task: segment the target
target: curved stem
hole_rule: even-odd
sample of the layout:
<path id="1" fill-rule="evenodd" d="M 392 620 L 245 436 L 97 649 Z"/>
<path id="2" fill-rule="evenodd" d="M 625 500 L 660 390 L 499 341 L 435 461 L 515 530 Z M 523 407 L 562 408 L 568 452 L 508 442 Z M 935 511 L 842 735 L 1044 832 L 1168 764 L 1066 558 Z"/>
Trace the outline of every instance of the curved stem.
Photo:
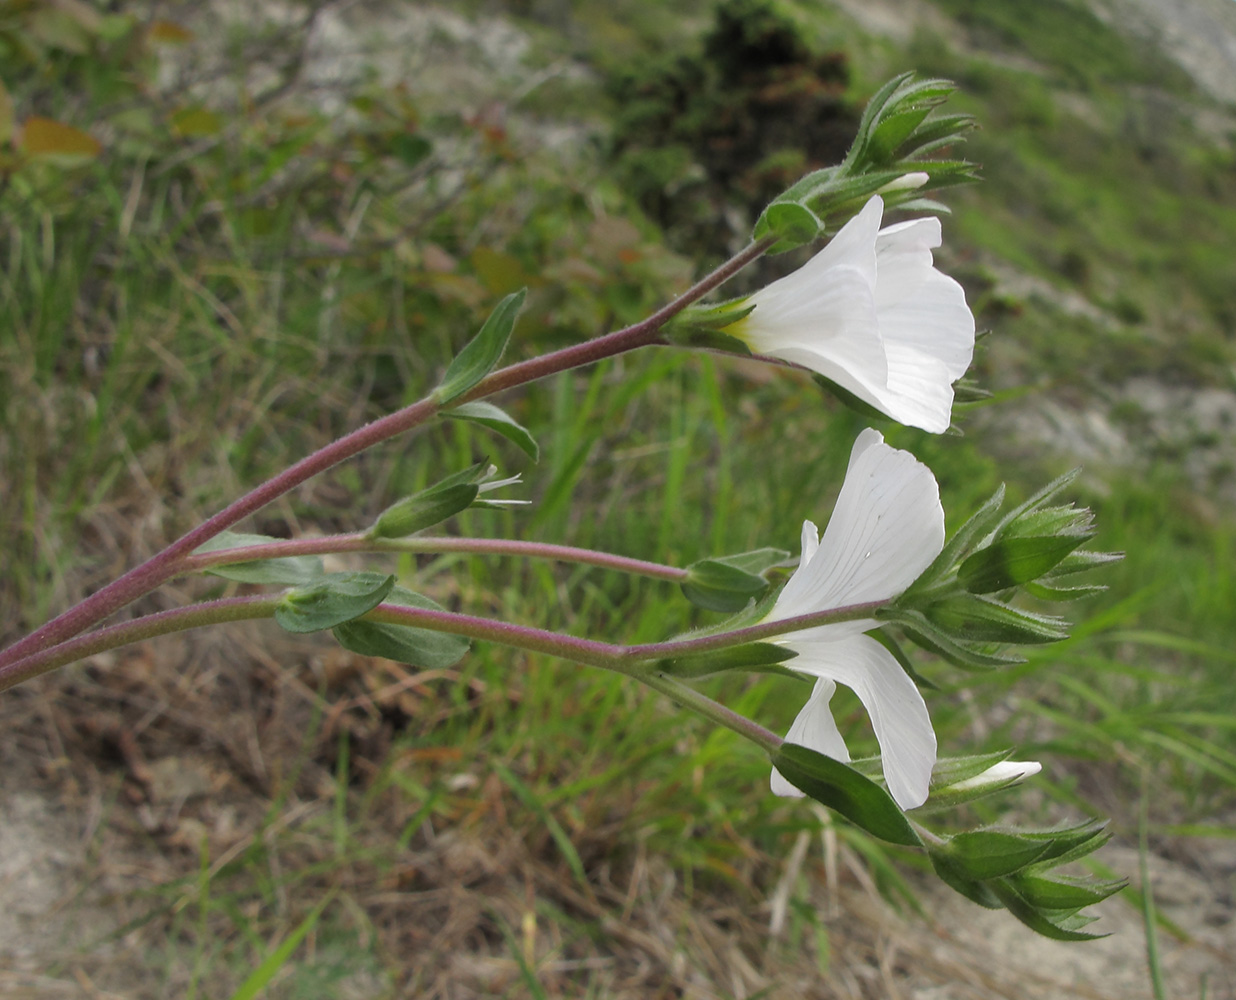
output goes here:
<path id="1" fill-rule="evenodd" d="M 0 692 L 37 675 L 95 654 L 158 636 L 227 622 L 272 617 L 279 598 L 265 595 L 256 595 L 223 599 L 155 613 L 126 622 L 106 627 L 60 643 L 0 667 Z"/>
<path id="2" fill-rule="evenodd" d="M 669 693 L 667 683 L 677 689 L 683 685 L 643 665 L 657 660 L 722 648 L 828 623 L 869 617 L 878 604 L 872 603 L 821 612 L 693 639 L 666 643 L 626 646 L 579 638 L 529 626 L 446 611 L 381 604 L 362 617 L 366 620 L 446 632 L 547 654 L 633 676 Z M 106 650 L 161 635 L 224 622 L 273 616 L 282 596 L 258 595 L 224 599 L 156 613 L 70 639 L 0 666 L 0 691 L 44 672 Z M 720 723 L 735 728 L 718 717 Z"/>
<path id="3" fill-rule="evenodd" d="M 669 675 L 635 669 L 627 665 L 624 647 L 584 640 L 539 629 L 465 615 L 382 604 L 364 617 L 369 620 L 437 629 L 560 657 L 624 673 L 637 679 L 693 711 L 749 739 L 772 754 L 784 743 L 780 737 Z M 279 597 L 250 596 L 224 599 L 156 613 L 135 620 L 103 628 L 39 652 L 0 669 L 0 691 L 42 673 L 95 654 L 162 635 L 226 622 L 274 617 Z"/>
<path id="4" fill-rule="evenodd" d="M 673 582 L 680 582 L 688 578 L 686 569 L 583 548 L 555 544 L 504 539 L 437 536 L 422 536 L 397 539 L 370 538 L 364 533 L 349 533 L 323 537 L 282 540 L 186 556 L 182 561 L 180 574 L 201 571 L 215 566 L 284 557 L 349 552 L 397 552 L 419 554 L 456 553 L 536 558 L 589 565 L 604 569 Z"/>
<path id="5" fill-rule="evenodd" d="M 438 413 L 440 408 L 431 396 L 355 430 L 296 463 L 231 504 L 152 557 L 1 652 L 0 668 L 76 635 L 180 573 L 185 557 L 200 545 L 317 474 L 377 444 L 420 425 Z M 527 361 L 515 363 L 489 375 L 469 391 L 451 402 L 454 406 L 554 374 L 658 342 L 660 327 L 688 306 L 700 299 L 764 253 L 774 241 L 770 238 L 748 246 L 688 290 L 648 318 L 622 330 Z"/>

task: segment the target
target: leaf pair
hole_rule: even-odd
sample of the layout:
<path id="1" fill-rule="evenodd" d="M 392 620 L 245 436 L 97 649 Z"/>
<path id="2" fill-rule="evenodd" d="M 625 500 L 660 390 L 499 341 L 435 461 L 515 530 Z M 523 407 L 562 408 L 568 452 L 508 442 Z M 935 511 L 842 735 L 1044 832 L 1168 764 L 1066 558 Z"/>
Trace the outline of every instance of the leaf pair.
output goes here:
<path id="1" fill-rule="evenodd" d="M 439 611 L 446 610 L 428 598 L 398 586 L 395 577 L 366 572 L 331 574 L 311 585 L 294 589 L 284 595 L 275 611 L 275 621 L 287 631 L 300 634 L 331 629 L 336 639 L 347 649 L 365 655 L 382 657 L 431 669 L 439 669 L 453 665 L 466 653 L 470 645 L 467 639 L 452 634 L 404 625 L 363 620 L 364 616 L 383 603 L 399 607 Z"/>

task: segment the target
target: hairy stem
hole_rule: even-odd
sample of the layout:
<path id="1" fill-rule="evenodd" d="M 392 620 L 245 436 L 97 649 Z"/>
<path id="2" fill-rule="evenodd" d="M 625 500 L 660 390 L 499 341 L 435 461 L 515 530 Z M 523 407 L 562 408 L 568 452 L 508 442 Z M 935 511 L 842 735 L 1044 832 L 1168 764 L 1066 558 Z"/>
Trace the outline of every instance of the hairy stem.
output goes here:
<path id="1" fill-rule="evenodd" d="M 85 635 L 70 639 L 0 667 L 0 692 L 30 678 L 75 661 L 109 650 L 159 636 L 227 622 L 272 617 L 278 603 L 279 597 L 262 595 L 223 599 L 155 613 L 130 621 L 98 629 Z"/>
<path id="2" fill-rule="evenodd" d="M 392 437 L 421 425 L 441 410 L 431 396 L 351 432 L 301 460 L 237 500 L 153 556 L 0 653 L 0 668 L 75 636 L 182 572 L 183 560 L 197 547 L 317 474 Z M 451 404 L 458 405 L 560 372 L 659 342 L 659 330 L 679 312 L 696 302 L 764 253 L 774 241 L 770 238 L 749 245 L 687 291 L 643 321 L 621 330 L 536 358 L 513 364 L 491 374 Z"/>
<path id="3" fill-rule="evenodd" d="M 381 604 L 364 616 L 364 620 L 402 625 L 455 634 L 485 641 L 492 641 L 630 675 L 662 690 L 652 678 L 665 676 L 647 666 L 661 659 L 710 651 L 833 622 L 868 618 L 880 604 L 872 603 L 825 611 L 692 639 L 656 644 L 625 646 L 574 637 L 539 628 L 446 611 Z M 0 666 L 0 691 L 44 672 L 96 653 L 164 634 L 237 620 L 273 617 L 281 596 L 260 595 L 225 599 L 162 612 L 104 628 L 65 641 Z"/>
<path id="4" fill-rule="evenodd" d="M 674 678 L 663 674 L 633 669 L 624 654 L 624 647 L 575 638 L 544 630 L 460 614 L 382 604 L 365 616 L 365 620 L 430 628 L 543 653 L 628 674 L 698 714 L 736 732 L 773 754 L 784 743 L 780 737 Z M 227 622 L 273 617 L 280 598 L 268 596 L 250 596 L 224 599 L 156 613 L 132 621 L 106 627 L 46 649 L 0 669 L 0 690 L 84 657 L 162 635 Z"/>
<path id="5" fill-rule="evenodd" d="M 281 540 L 186 556 L 182 562 L 182 573 L 201 571 L 215 566 L 284 557 L 349 552 L 397 552 L 419 554 L 456 553 L 534 558 L 590 565 L 600 568 L 672 582 L 684 581 L 688 574 L 685 569 L 593 550 L 563 545 L 493 538 L 423 536 L 395 539 L 369 538 L 363 532 L 322 537 Z"/>

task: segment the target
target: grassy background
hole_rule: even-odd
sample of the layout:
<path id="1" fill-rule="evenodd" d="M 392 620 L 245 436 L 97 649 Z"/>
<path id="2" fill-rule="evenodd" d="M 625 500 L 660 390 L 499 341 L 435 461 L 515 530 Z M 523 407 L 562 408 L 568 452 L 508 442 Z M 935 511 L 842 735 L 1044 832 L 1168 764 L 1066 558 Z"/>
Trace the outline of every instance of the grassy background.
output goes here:
<path id="1" fill-rule="evenodd" d="M 724 181 L 700 131 L 648 136 L 661 113 L 620 100 L 634 88 L 661 101 L 669 66 L 706 88 L 710 5 L 509 3 L 504 12 L 531 41 L 521 90 L 495 75 L 465 80 L 458 93 L 359 77 L 327 108 L 295 76 L 315 7 L 295 7 L 301 28 L 213 34 L 206 24 L 73 15 L 0 4 L 1 75 L 20 122 L 38 114 L 92 131 L 102 151 L 75 161 L 6 150 L 0 160 L 0 452 L 3 639 L 15 638 L 314 445 L 421 395 L 501 294 L 527 283 L 531 299 L 510 350 L 523 357 L 636 320 L 722 256 L 762 186 L 804 163 L 789 150 Z M 828 921 L 785 856 L 804 832 L 863 864 L 857 876 L 907 904 L 913 894 L 881 848 L 803 807 L 766 796 L 767 763 L 728 734 L 686 721 L 626 681 L 495 648 L 479 648 L 455 669 L 429 675 L 252 629 L 79 665 L 7 695 L 8 762 L 93 819 L 81 835 L 93 864 L 74 905 L 85 921 L 102 897 L 120 931 L 69 934 L 56 955 L 128 995 L 227 996 L 273 953 L 280 996 L 748 996 L 760 982 L 846 984 L 832 956 L 871 957 L 873 935 Z M 1053 400 L 1143 426 L 1147 417 L 1119 393 L 1129 378 L 1231 390 L 1236 193 L 1230 143 L 1186 123 L 1211 104 L 1176 67 L 1072 4 L 948 3 L 949 35 L 921 31 L 903 45 L 868 36 L 826 4 L 787 5 L 807 65 L 777 79 L 845 121 L 886 75 L 910 67 L 958 80 L 957 106 L 983 123 L 969 150 L 988 182 L 955 198 L 942 262 L 963 281 L 990 339 L 976 371 L 1015 411 Z M 527 480 L 529 511 L 462 515 L 456 530 L 566 542 L 676 563 L 767 544 L 795 550 L 802 517 L 825 520 L 859 422 L 798 379 L 711 357 L 653 351 L 563 376 L 503 401 L 542 443 L 541 464 L 457 421 L 396 441 L 305 486 L 255 520 L 269 534 L 355 529 L 400 494 L 485 456 Z M 1231 468 L 1187 473 L 1189 442 L 1145 440 L 1134 466 L 1095 468 L 1078 498 L 1098 508 L 1099 547 L 1129 551 L 1071 639 L 1015 670 L 968 679 L 926 661 L 941 746 L 957 752 L 1016 744 L 1051 774 L 1021 806 L 1035 818 L 1107 812 L 1127 839 L 1145 800 L 1153 843 L 1168 851 L 1192 830 L 1227 836 L 1235 786 Z M 623 642 L 655 641 L 700 621 L 673 588 L 579 570 L 451 557 L 398 563 L 402 575 L 448 605 Z M 936 471 L 952 526 L 1004 479 L 1018 496 L 1073 463 L 976 414 L 963 439 L 888 429 Z M 728 703 L 775 728 L 787 726 L 803 695 L 790 681 L 713 683 Z M 834 702 L 854 748 L 875 750 L 862 709 L 846 692 Z M 426 30 L 420 58 L 433 70 L 476 52 Z M 137 610 L 221 591 L 186 582 Z M 780 934 L 769 938 L 767 900 L 782 886 L 787 908 Z M 844 72 L 825 93 L 801 87 L 824 64 Z M 285 964 L 275 944 L 298 927 L 308 943 Z M 156 87 L 171 65 L 197 86 Z M 242 66 L 273 66 L 273 79 L 246 83 Z"/>

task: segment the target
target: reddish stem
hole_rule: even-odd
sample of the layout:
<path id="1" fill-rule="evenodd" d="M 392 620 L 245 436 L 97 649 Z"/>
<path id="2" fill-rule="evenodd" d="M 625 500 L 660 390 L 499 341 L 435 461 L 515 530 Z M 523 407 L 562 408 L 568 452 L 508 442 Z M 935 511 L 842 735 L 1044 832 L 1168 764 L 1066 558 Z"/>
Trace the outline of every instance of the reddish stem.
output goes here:
<path id="1" fill-rule="evenodd" d="M 424 423 L 441 409 L 431 396 L 352 432 L 304 458 L 222 510 L 155 555 L 1 652 L 0 668 L 48 648 L 86 630 L 183 571 L 184 558 L 203 543 L 323 471 L 375 445 Z M 554 374 L 658 342 L 660 327 L 688 306 L 700 299 L 765 252 L 774 240 L 769 239 L 749 245 L 683 294 L 643 321 L 595 339 L 503 368 L 489 375 L 468 392 L 451 402 L 457 405 Z"/>

